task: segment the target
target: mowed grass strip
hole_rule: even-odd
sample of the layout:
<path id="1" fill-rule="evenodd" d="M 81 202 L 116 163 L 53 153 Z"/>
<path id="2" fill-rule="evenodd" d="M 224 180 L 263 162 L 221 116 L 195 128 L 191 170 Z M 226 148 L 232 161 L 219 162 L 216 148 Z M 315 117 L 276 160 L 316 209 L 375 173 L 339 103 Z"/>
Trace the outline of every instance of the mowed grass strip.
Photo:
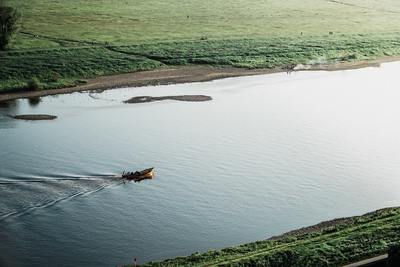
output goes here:
<path id="1" fill-rule="evenodd" d="M 143 266 L 265 266 L 338 266 L 384 253 L 392 246 L 400 244 L 400 208 L 390 208 L 365 215 L 335 226 L 327 227 L 315 232 L 304 234 L 291 236 L 275 241 L 270 240 L 254 242 L 236 247 L 228 248 L 218 251 L 212 251 L 200 254 L 199 252 L 187 257 L 181 257 L 161 262 L 151 262 Z"/>

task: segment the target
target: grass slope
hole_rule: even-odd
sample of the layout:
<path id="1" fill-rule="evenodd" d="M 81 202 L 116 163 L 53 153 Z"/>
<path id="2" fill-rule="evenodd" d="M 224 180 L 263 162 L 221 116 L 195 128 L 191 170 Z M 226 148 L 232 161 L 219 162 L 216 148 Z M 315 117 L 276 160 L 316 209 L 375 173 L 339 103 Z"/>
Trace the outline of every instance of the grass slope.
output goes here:
<path id="1" fill-rule="evenodd" d="M 33 80 L 41 85 L 34 88 L 55 88 L 74 85 L 81 79 L 104 75 L 154 69 L 171 65 L 204 64 L 251 68 L 282 68 L 300 63 L 350 61 L 400 55 L 400 3 L 396 0 L 377 1 L 373 0 L 287 0 L 255 0 L 250 2 L 239 0 L 196 0 L 190 1 L 166 0 L 69 0 L 13 0 L 8 3 L 17 8 L 22 15 L 21 26 L 8 51 L 0 52 L 0 92 L 28 88 Z"/>
<path id="2" fill-rule="evenodd" d="M 400 243 L 400 208 L 389 208 L 347 220 L 334 226 L 327 227 L 320 230 L 309 233 L 288 236 L 282 239 L 261 241 L 224 249 L 219 251 L 211 251 L 202 254 L 196 253 L 190 256 L 167 260 L 160 262 L 151 262 L 141 266 L 147 267 L 176 266 L 296 266 L 338 266 L 367 258 L 373 256 L 385 253 L 392 246 L 398 246 Z"/>

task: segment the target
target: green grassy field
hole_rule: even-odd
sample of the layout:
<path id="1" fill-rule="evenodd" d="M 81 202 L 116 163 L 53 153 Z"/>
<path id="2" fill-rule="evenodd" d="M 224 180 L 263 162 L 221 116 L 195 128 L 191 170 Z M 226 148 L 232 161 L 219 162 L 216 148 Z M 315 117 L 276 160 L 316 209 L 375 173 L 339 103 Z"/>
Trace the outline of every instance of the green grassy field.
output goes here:
<path id="1" fill-rule="evenodd" d="M 338 34 L 359 33 L 388 33 L 400 31 L 400 2 L 396 0 L 345 0 L 341 1 L 311 0 L 290 0 L 286 1 L 274 0 L 255 0 L 251 1 L 233 0 L 194 0 L 190 1 L 168 0 L 44 0 L 11 0 L 12 4 L 19 8 L 23 16 L 22 31 L 59 38 L 86 41 L 117 44 L 125 44 L 148 43 L 183 40 L 195 40 L 205 36 L 212 39 L 240 39 L 244 38 L 259 39 L 265 39 L 273 37 L 297 37 L 301 34 L 312 36 L 326 35 L 331 31 Z M 53 41 L 34 40 L 26 36 L 19 35 L 13 47 L 18 48 L 46 47 L 60 45 Z"/>
<path id="2" fill-rule="evenodd" d="M 172 266 L 244 266 L 248 267 L 253 266 L 276 267 L 286 266 L 301 267 L 313 266 L 317 267 L 328 266 L 340 266 L 345 264 L 354 262 L 374 256 L 386 253 L 390 247 L 400 245 L 400 208 L 392 208 L 379 211 L 356 218 L 348 222 L 324 228 L 319 231 L 295 236 L 295 235 L 274 241 L 270 240 L 262 241 L 246 244 L 240 246 L 228 248 L 218 251 L 212 251 L 205 253 L 196 253 L 186 257 L 182 257 L 161 262 L 151 262 L 141 266 L 151 267 Z"/>
<path id="3" fill-rule="evenodd" d="M 278 68 L 297 63 L 349 61 L 387 56 L 400 55 L 400 2 L 396 0 L 377 1 L 373 0 L 291 0 L 287 1 L 271 0 L 255 0 L 250 2 L 239 0 L 188 1 L 168 0 L 69 0 L 10 0 L 9 4 L 17 8 L 21 14 L 20 27 L 7 52 L 0 52 L 0 91 L 27 88 L 32 78 L 39 80 L 43 89 L 74 85 L 78 80 L 103 75 L 153 69 L 171 65 L 204 64 L 252 68 Z"/>

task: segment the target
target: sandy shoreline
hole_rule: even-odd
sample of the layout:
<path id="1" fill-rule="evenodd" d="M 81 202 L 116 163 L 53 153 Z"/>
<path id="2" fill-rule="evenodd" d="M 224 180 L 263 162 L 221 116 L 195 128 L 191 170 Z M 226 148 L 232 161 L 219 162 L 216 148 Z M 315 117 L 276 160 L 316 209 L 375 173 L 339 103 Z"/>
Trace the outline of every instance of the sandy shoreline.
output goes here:
<path id="1" fill-rule="evenodd" d="M 203 65 L 193 65 L 195 66 L 171 67 L 154 70 L 107 76 L 102 76 L 88 80 L 87 84 L 67 88 L 57 89 L 52 89 L 40 91 L 24 91 L 4 93 L 0 93 L 0 102 L 24 98 L 30 98 L 62 94 L 67 94 L 75 92 L 104 90 L 129 87 L 139 87 L 153 85 L 161 85 L 208 81 L 225 78 L 233 77 L 259 75 L 282 72 L 287 72 L 289 69 L 249 69 L 226 67 L 215 67 Z M 296 71 L 305 71 L 318 70 L 331 71 L 353 69 L 357 69 L 367 67 L 379 67 L 381 63 L 397 61 L 400 60 L 400 57 L 385 57 L 376 60 L 352 62 L 345 62 L 333 64 L 304 66 L 304 68 L 296 69 Z"/>

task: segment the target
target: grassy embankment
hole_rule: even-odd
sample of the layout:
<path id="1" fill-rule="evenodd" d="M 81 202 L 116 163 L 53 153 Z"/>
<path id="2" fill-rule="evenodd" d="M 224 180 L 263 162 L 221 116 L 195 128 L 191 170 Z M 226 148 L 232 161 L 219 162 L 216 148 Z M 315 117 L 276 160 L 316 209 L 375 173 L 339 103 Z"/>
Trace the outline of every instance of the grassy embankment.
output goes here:
<path id="1" fill-rule="evenodd" d="M 269 1 L 257 0 L 249 2 L 238 0 L 190 1 L 184 2 L 176 0 L 167 1 L 155 0 L 142 1 L 132 0 L 121 1 L 111 0 L 73 0 L 69 1 L 53 0 L 14 0 L 8 2 L 17 8 L 22 15 L 20 28 L 8 51 L 0 52 L 0 91 L 13 90 L 24 88 L 40 89 L 70 86 L 95 76 L 155 69 L 172 65 L 203 64 L 249 68 L 283 68 L 300 63 L 353 61 L 400 55 L 400 3 L 396 0 L 375 1 L 371 0 L 316 1 L 310 0 Z"/>
<path id="2" fill-rule="evenodd" d="M 400 208 L 390 208 L 347 220 L 332 226 L 326 227 L 316 231 L 295 235 L 290 235 L 281 239 L 261 241 L 224 249 L 219 251 L 212 251 L 201 254 L 197 253 L 187 257 L 183 257 L 142 265 L 147 267 L 164 266 L 264 266 L 268 267 L 293 266 L 303 267 L 308 266 L 339 266 L 374 256 L 386 253 L 390 247 L 400 245 Z"/>

